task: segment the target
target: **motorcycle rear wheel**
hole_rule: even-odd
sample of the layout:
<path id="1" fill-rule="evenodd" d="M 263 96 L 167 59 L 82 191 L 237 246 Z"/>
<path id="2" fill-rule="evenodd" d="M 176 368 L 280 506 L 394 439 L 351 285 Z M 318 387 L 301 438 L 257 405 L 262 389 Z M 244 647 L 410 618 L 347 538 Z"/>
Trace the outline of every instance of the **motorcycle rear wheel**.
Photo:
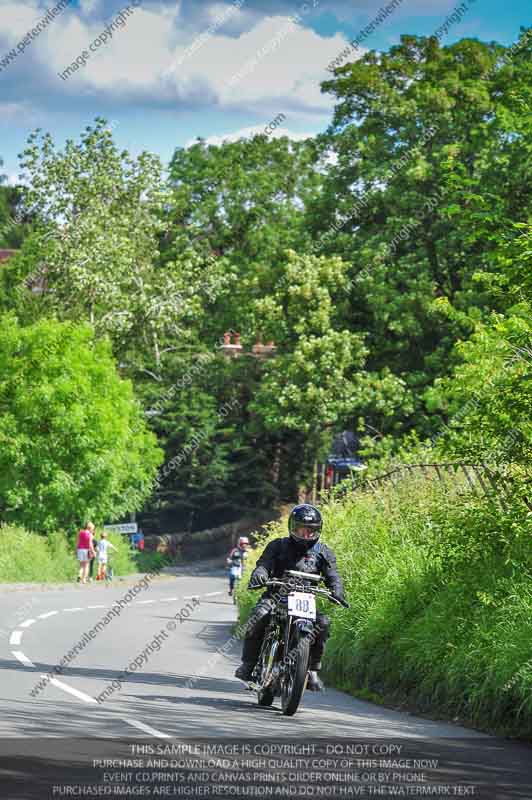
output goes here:
<path id="1" fill-rule="evenodd" d="M 297 644 L 297 656 L 294 664 L 289 667 L 283 678 L 281 688 L 281 695 L 282 713 L 287 716 L 293 716 L 298 708 L 305 688 L 308 672 L 310 645 L 307 637 L 302 637 Z"/>

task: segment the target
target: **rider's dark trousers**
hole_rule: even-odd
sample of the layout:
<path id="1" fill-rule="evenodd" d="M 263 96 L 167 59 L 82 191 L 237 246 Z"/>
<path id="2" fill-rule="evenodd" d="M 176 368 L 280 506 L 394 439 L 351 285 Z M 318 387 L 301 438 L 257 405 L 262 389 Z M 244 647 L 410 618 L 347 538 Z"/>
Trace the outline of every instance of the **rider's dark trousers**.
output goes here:
<path id="1" fill-rule="evenodd" d="M 242 661 L 256 664 L 265 631 L 269 621 L 269 616 L 275 604 L 273 599 L 265 597 L 259 600 L 250 616 L 247 624 L 243 647 Z M 318 611 L 315 624 L 313 640 L 310 650 L 309 668 L 315 670 L 320 668 L 326 641 L 330 633 L 330 618 Z"/>

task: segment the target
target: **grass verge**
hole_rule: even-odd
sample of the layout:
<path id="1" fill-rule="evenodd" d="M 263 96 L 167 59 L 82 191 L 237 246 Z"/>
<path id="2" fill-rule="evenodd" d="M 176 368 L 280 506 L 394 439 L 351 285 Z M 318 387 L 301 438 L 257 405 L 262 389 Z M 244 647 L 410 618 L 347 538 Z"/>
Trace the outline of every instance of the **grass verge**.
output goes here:
<path id="1" fill-rule="evenodd" d="M 453 488 L 427 478 L 410 478 L 382 487 L 378 493 L 361 491 L 341 499 L 333 499 L 321 507 L 325 519 L 323 540 L 335 551 L 346 588 L 350 610 L 326 609 L 334 620 L 323 668 L 328 683 L 365 697 L 373 697 L 439 718 L 460 720 L 480 729 L 532 739 L 532 516 L 517 494 L 505 510 L 494 500 L 472 496 L 458 481 Z M 245 619 L 258 596 L 245 590 L 245 579 L 239 589 L 241 620 Z M 266 541 L 286 534 L 286 522 L 272 525 L 260 549 L 250 556 L 250 569 Z"/>
<path id="2" fill-rule="evenodd" d="M 20 526 L 2 525 L 0 529 L 0 583 L 51 583 L 76 582 L 79 570 L 75 548 L 77 535 L 69 536 L 63 533 L 54 533 L 46 536 L 30 532 Z M 127 538 L 116 534 L 110 534 L 109 539 L 117 551 L 111 551 L 110 559 L 115 575 L 122 576 L 141 571 L 136 559 L 131 552 Z"/>

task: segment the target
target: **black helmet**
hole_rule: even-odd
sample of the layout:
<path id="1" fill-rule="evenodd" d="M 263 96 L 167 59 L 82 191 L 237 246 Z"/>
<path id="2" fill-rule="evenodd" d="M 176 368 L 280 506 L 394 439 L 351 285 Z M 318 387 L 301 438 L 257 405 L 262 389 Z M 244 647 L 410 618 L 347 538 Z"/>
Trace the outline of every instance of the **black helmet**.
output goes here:
<path id="1" fill-rule="evenodd" d="M 318 509 L 309 504 L 302 504 L 294 507 L 290 514 L 288 522 L 289 533 L 292 540 L 299 544 L 306 544 L 311 545 L 319 540 L 323 523 L 321 514 Z"/>

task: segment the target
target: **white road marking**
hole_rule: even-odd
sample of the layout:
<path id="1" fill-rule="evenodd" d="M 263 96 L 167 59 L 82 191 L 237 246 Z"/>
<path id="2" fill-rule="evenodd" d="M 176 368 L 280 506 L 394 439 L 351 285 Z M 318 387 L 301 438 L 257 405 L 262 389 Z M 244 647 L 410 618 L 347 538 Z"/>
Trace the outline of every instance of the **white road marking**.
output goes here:
<path id="1" fill-rule="evenodd" d="M 87 703 L 97 704 L 97 700 L 55 678 L 49 678 L 49 682 L 62 690 Z M 146 733 L 158 738 L 171 738 L 171 736 L 155 729 L 139 721 L 129 718 L 122 718 L 129 724 Z M 20 662 L 28 667 L 35 668 L 33 662 L 21 651 L 12 651 L 12 655 Z M 22 630 L 14 630 L 11 635 L 9 644 L 14 645 L 20 645 L 23 632 Z M 46 619 L 59 613 L 56 609 L 55 610 L 38 615 L 37 619 Z M 38 620 L 30 619 L 20 624 L 20 628 L 28 628 Z M 77 612 L 87 610 L 81 607 L 62 609 L 66 612 Z M 161 598 L 159 602 L 177 602 L 178 596 L 168 598 Z M 202 596 L 209 597 L 225 594 L 221 591 L 207 593 Z M 106 605 L 89 605 L 86 609 L 97 609 L 106 608 Z M 136 601 L 139 604 L 154 604 L 157 600 Z M 186 600 L 200 598 L 198 594 L 182 597 Z M 42 675 L 42 679 L 49 676 Z"/>
<path id="2" fill-rule="evenodd" d="M 90 696 L 62 682 L 55 678 L 51 678 L 50 682 L 58 688 L 66 692 L 71 694 L 84 702 L 93 704 L 97 704 L 97 700 Z M 46 678 L 48 676 L 41 675 L 42 678 Z"/>
<path id="3" fill-rule="evenodd" d="M 170 735 L 161 732 L 145 724 L 133 719 L 124 717 L 123 720 L 142 731 L 151 735 L 158 738 L 171 738 Z"/>
<path id="4" fill-rule="evenodd" d="M 27 666 L 34 668 L 36 666 L 31 661 L 23 652 L 19 651 L 12 651 L 12 655 L 16 657 L 20 662 Z"/>

